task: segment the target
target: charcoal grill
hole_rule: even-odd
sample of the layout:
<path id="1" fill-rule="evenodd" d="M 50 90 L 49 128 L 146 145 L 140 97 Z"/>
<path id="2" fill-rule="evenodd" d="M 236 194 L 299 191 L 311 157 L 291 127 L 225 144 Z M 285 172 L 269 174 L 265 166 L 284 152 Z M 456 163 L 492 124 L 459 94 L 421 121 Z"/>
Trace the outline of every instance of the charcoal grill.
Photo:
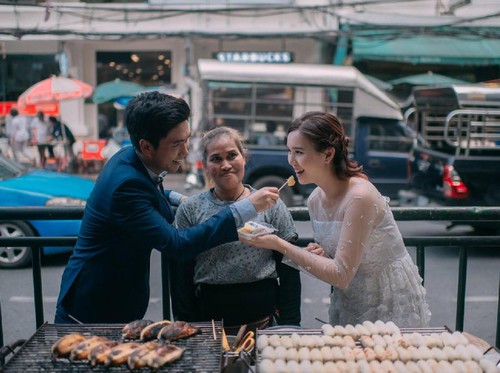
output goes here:
<path id="1" fill-rule="evenodd" d="M 51 352 L 52 345 L 62 336 L 72 333 L 80 333 L 86 335 L 94 335 L 103 336 L 113 340 L 120 341 L 123 324 L 84 324 L 80 325 L 52 324 L 44 323 L 36 332 L 11 358 L 4 367 L 0 367 L 0 372 L 76 372 L 105 372 L 109 373 L 118 372 L 130 372 L 127 366 L 111 367 L 107 368 L 103 366 L 91 367 L 86 361 L 72 362 L 66 359 L 52 359 Z M 191 324 L 201 329 L 201 333 L 187 339 L 183 339 L 173 342 L 178 346 L 186 348 L 181 359 L 166 365 L 155 372 L 183 372 L 209 373 L 221 371 L 222 333 L 222 323 L 218 320 L 213 326 L 211 322 L 200 322 Z M 152 372 L 151 368 L 143 368 L 136 371 Z M 213 329 L 214 327 L 217 339 L 214 339 Z"/>

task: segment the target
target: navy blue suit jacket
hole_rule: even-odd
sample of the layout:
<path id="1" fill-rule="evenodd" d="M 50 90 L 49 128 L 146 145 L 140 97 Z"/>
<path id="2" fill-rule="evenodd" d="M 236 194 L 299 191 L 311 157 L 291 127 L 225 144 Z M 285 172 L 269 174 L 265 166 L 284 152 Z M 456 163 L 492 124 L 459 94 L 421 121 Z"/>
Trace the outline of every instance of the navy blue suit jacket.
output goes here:
<path id="1" fill-rule="evenodd" d="M 78 239 L 72 255 L 63 274 L 58 303 L 58 307 L 63 306 L 65 311 L 84 323 L 123 323 L 142 318 L 147 310 L 149 297 L 150 254 L 154 248 L 177 260 L 187 260 L 212 247 L 238 239 L 234 217 L 228 207 L 202 224 L 183 230 L 178 230 L 171 225 L 174 217 L 166 197 L 162 195 L 150 177 L 145 167 L 131 146 L 121 150 L 111 158 L 102 171 L 87 202 Z"/>

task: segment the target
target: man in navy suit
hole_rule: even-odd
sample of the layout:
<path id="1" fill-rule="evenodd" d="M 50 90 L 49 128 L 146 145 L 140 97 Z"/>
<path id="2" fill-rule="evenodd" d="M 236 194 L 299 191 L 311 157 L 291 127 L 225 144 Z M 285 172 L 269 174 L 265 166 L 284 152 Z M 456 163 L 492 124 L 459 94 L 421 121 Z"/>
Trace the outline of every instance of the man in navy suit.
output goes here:
<path id="1" fill-rule="evenodd" d="M 125 121 L 133 146 L 124 148 L 112 157 L 101 172 L 87 203 L 78 240 L 63 274 L 55 319 L 55 323 L 126 323 L 143 317 L 147 309 L 149 298 L 150 255 L 152 250 L 156 249 L 178 260 L 188 260 L 202 252 L 220 244 L 237 240 L 237 228 L 274 204 L 279 197 L 277 188 L 263 188 L 246 198 L 233 204 L 205 222 L 185 230 L 178 230 L 171 225 L 174 217 L 169 204 L 179 202 L 182 196 L 177 192 L 163 190 L 162 177 L 166 172 L 176 172 L 187 155 L 190 133 L 189 123 L 190 109 L 185 100 L 156 92 L 148 92 L 135 97 L 129 104 L 125 112 Z"/>

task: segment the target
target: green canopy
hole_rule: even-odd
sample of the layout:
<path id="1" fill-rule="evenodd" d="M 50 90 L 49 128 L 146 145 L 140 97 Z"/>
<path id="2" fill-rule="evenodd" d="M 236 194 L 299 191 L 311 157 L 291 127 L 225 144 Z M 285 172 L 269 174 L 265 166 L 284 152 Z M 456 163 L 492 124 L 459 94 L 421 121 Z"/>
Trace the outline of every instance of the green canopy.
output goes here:
<path id="1" fill-rule="evenodd" d="M 394 85 L 405 84 L 419 86 L 445 85 L 452 84 L 467 84 L 468 82 L 461 80 L 430 72 L 423 74 L 412 75 L 392 80 L 389 82 Z"/>
<path id="2" fill-rule="evenodd" d="M 353 36 L 353 55 L 355 61 L 370 60 L 390 61 L 417 64 L 443 64 L 480 66 L 500 64 L 500 40 L 475 37 L 429 36 L 419 36 L 404 38 L 391 38 L 385 39 L 383 34 L 376 37 L 360 36 Z"/>
<path id="3" fill-rule="evenodd" d="M 139 84 L 132 82 L 127 81 L 123 81 L 119 79 L 115 79 L 115 80 L 103 83 L 95 87 L 94 92 L 92 98 L 96 104 L 100 104 L 108 102 L 112 102 L 120 98 L 125 97 L 132 97 L 145 90 L 145 87 Z"/>

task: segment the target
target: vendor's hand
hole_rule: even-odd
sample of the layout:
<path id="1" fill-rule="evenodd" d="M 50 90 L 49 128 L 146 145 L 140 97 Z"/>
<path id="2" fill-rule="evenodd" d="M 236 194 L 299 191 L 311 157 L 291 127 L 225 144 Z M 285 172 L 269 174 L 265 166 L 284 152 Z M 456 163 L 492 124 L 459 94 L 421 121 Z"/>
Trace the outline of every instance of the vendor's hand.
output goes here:
<path id="1" fill-rule="evenodd" d="M 251 194 L 247 197 L 249 201 L 253 204 L 257 211 L 258 212 L 264 212 L 275 204 L 279 197 L 278 188 L 274 187 L 264 187 Z"/>
<path id="2" fill-rule="evenodd" d="M 279 244 L 281 239 L 274 234 L 268 234 L 260 236 L 254 237 L 251 239 L 240 237 L 239 240 L 244 243 L 248 245 L 263 249 L 278 250 Z"/>
<path id="3" fill-rule="evenodd" d="M 309 243 L 307 247 L 306 246 L 306 250 L 313 254 L 319 255 L 320 256 L 324 256 L 325 254 L 324 250 L 319 244 L 315 243 Z"/>

